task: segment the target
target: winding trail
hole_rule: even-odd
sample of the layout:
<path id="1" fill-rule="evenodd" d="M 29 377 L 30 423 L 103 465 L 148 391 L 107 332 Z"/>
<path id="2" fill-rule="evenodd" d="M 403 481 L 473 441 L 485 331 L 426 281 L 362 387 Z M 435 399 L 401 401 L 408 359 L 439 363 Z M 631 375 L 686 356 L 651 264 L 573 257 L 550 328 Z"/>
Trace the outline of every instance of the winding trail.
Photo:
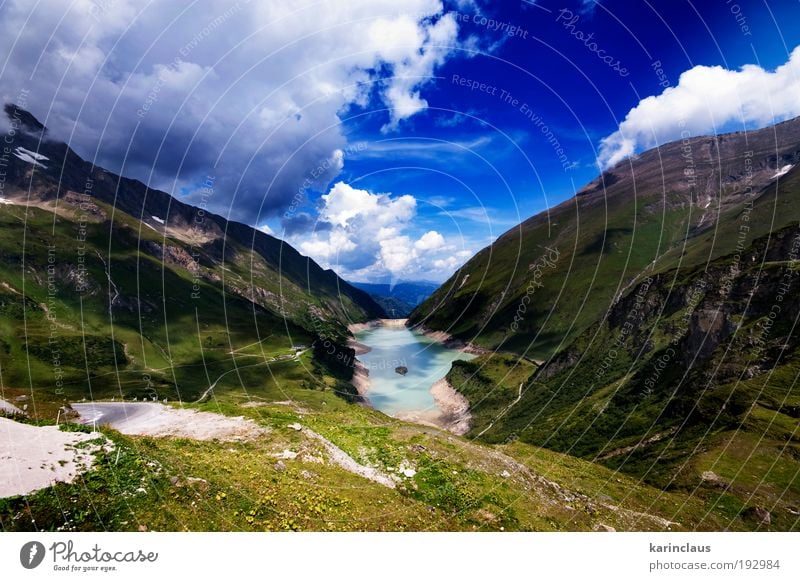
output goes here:
<path id="1" fill-rule="evenodd" d="M 361 465 L 354 459 L 325 437 L 307 428 L 303 427 L 302 432 L 304 435 L 321 443 L 326 450 L 332 463 L 347 471 L 360 476 L 384 486 L 388 488 L 395 488 L 396 484 L 394 479 L 373 467 Z"/>
<path id="2" fill-rule="evenodd" d="M 234 367 L 234 368 L 222 373 L 204 392 L 194 403 L 201 403 L 205 402 L 221 379 L 231 373 L 244 369 L 254 367 L 261 365 L 268 365 L 275 362 L 282 361 L 298 360 L 301 355 L 308 350 L 301 350 L 293 353 L 275 356 L 256 363 L 247 365 Z"/>
<path id="3" fill-rule="evenodd" d="M 510 404 L 485 428 L 475 437 L 478 438 L 482 436 L 486 432 L 493 427 L 494 424 L 501 418 L 506 415 L 509 410 L 521 400 L 523 390 L 524 382 L 519 385 L 518 395 L 514 401 Z"/>

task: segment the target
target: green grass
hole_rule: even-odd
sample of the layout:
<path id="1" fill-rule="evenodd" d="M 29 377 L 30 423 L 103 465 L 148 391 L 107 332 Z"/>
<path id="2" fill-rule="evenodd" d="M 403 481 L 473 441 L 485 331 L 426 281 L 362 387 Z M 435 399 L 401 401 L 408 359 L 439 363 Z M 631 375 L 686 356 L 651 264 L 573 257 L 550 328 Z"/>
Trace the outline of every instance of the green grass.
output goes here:
<path id="1" fill-rule="evenodd" d="M 536 365 L 517 356 L 499 353 L 484 354 L 470 361 L 455 361 L 447 377 L 450 384 L 470 401 L 470 412 L 472 416 L 472 433 L 479 433 L 500 415 L 518 397 L 520 384 L 526 383 L 535 370 Z"/>

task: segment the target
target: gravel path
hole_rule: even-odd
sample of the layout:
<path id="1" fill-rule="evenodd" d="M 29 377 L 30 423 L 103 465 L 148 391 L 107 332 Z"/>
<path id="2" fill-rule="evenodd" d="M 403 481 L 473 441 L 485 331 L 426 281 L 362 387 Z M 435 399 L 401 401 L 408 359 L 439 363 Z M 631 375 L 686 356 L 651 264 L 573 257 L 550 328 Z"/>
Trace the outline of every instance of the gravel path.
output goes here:
<path id="1" fill-rule="evenodd" d="M 360 464 L 345 452 L 325 437 L 307 428 L 303 428 L 303 433 L 310 438 L 319 441 L 327 451 L 330 460 L 333 464 L 337 465 L 345 470 L 358 475 L 389 488 L 395 488 L 395 480 L 375 468 Z"/>

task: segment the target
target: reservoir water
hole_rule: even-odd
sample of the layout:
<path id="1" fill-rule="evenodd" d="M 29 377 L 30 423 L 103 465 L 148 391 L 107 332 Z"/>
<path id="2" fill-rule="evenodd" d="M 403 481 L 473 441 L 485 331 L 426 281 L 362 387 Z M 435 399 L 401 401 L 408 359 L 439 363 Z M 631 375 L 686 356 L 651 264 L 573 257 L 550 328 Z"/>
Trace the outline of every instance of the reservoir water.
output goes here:
<path id="1" fill-rule="evenodd" d="M 433 384 L 446 376 L 454 360 L 469 360 L 475 356 L 455 349 L 447 348 L 419 332 L 400 325 L 374 327 L 355 334 L 357 340 L 371 349 L 368 353 L 358 355 L 358 359 L 369 371 L 370 383 L 367 398 L 374 408 L 393 416 L 401 412 L 427 410 L 436 406 L 430 391 Z M 408 371 L 404 376 L 395 370 L 399 367 L 405 367 Z"/>

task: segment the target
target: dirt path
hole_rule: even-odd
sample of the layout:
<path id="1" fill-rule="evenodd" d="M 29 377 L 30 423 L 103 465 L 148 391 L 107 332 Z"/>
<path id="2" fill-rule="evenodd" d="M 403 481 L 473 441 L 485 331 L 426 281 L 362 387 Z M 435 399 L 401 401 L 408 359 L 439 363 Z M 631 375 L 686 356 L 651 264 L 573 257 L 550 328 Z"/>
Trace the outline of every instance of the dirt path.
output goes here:
<path id="1" fill-rule="evenodd" d="M 492 428 L 496 421 L 503 417 L 509 410 L 521 400 L 523 390 L 524 382 L 519 385 L 518 395 L 514 401 L 510 404 L 485 428 L 475 437 L 477 438 L 481 437 L 487 431 Z"/>
<path id="2" fill-rule="evenodd" d="M 395 488 L 395 480 L 373 467 L 361 465 L 354 459 L 325 437 L 307 428 L 303 428 L 302 433 L 308 437 L 321 443 L 328 453 L 329 459 L 332 463 L 347 471 L 358 475 L 389 488 Z"/>

